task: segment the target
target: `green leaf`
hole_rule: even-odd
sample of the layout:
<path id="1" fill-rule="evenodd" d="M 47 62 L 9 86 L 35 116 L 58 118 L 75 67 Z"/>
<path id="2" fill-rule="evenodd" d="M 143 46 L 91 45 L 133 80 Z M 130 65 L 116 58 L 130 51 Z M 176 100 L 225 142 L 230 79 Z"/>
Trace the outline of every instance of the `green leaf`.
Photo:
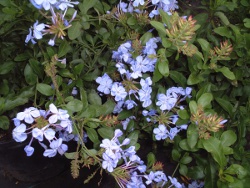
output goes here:
<path id="1" fill-rule="evenodd" d="M 135 146 L 136 142 L 137 143 L 139 135 L 140 132 L 138 131 L 135 131 L 131 132 L 128 136 L 128 137 L 130 140 L 129 146 Z"/>
<path id="2" fill-rule="evenodd" d="M 207 159 L 207 164 L 205 170 L 205 174 L 206 174 L 205 179 L 206 185 L 205 183 L 205 188 L 217 188 L 216 182 L 217 180 L 217 166 L 214 161 L 213 161 L 211 157 Z"/>
<path id="3" fill-rule="evenodd" d="M 199 83 L 203 81 L 205 79 L 198 73 L 191 73 L 188 78 L 187 83 L 189 85 L 194 85 Z"/>
<path id="4" fill-rule="evenodd" d="M 227 28 L 229 27 L 227 27 L 221 26 L 223 27 L 218 27 L 214 29 L 214 32 L 222 36 L 226 36 L 227 37 L 231 35 L 231 31 Z"/>
<path id="5" fill-rule="evenodd" d="M 80 11 L 84 14 L 86 14 L 89 9 L 93 7 L 94 7 L 97 2 L 97 0 L 84 0 L 82 4 L 81 2 L 78 6 L 80 9 Z"/>
<path id="6" fill-rule="evenodd" d="M 233 164 L 227 168 L 224 172 L 224 174 L 238 175 L 236 176 L 240 179 L 242 179 L 247 176 L 248 173 L 246 169 L 242 166 L 238 164 Z"/>
<path id="7" fill-rule="evenodd" d="M 99 128 L 97 131 L 102 138 L 105 138 L 112 139 L 114 135 L 114 129 L 111 127 L 102 127 L 104 128 Z"/>
<path id="8" fill-rule="evenodd" d="M 220 138 L 221 142 L 222 145 L 225 146 L 229 146 L 233 145 L 236 141 L 237 140 L 237 136 L 235 132 L 231 130 L 226 130 L 228 131 L 224 131 L 221 136 Z"/>
<path id="9" fill-rule="evenodd" d="M 0 116 L 0 128 L 4 130 L 8 130 L 9 128 L 9 124 L 10 124 L 9 120 L 7 116 Z"/>
<path id="10" fill-rule="evenodd" d="M 158 69 L 159 71 L 162 75 L 167 77 L 169 74 L 169 67 L 167 59 L 166 61 L 162 61 L 158 62 Z"/>
<path id="11" fill-rule="evenodd" d="M 210 93 L 205 93 L 201 95 L 197 102 L 197 104 L 202 106 L 204 108 L 210 107 L 211 106 L 211 102 L 213 99 L 213 95 Z"/>
<path id="12" fill-rule="evenodd" d="M 38 83 L 36 86 L 36 89 L 42 94 L 46 96 L 52 96 L 54 93 L 54 89 L 52 89 L 52 87 L 50 85 L 42 83 Z"/>
<path id="13" fill-rule="evenodd" d="M 99 96 L 95 90 L 91 90 L 91 91 L 88 95 L 88 100 L 90 104 L 99 105 L 103 104 L 102 103 L 101 97 Z"/>
<path id="14" fill-rule="evenodd" d="M 36 84 L 37 80 L 37 76 L 33 71 L 29 64 L 26 64 L 26 66 L 24 70 L 24 74 L 26 82 L 30 85 L 32 85 Z"/>
<path id="15" fill-rule="evenodd" d="M 197 40 L 201 47 L 203 51 L 208 52 L 209 54 L 210 50 L 210 45 L 208 41 L 202 38 L 198 38 Z"/>
<path id="16" fill-rule="evenodd" d="M 177 162 L 178 162 L 181 156 L 181 153 L 176 149 L 172 149 L 171 156 L 172 154 L 172 159 Z"/>
<path id="17" fill-rule="evenodd" d="M 231 80 L 235 80 L 236 78 L 233 72 L 228 69 L 230 68 L 226 67 L 221 67 L 223 68 L 216 68 L 215 70 L 216 72 L 220 72 L 226 77 Z"/>
<path id="18" fill-rule="evenodd" d="M 95 143 L 99 142 L 98 135 L 95 129 L 91 128 L 89 128 L 85 127 L 85 128 L 87 132 L 88 138 L 94 143 Z"/>
<path id="19" fill-rule="evenodd" d="M 232 104 L 227 100 L 220 98 L 215 98 L 216 102 L 226 111 L 228 112 L 231 117 L 233 114 L 233 108 L 234 108 Z"/>
<path id="20" fill-rule="evenodd" d="M 154 37 L 153 36 L 151 32 L 148 32 L 144 33 L 140 39 L 142 45 L 145 46 L 146 44 L 146 42 L 148 42 L 150 38 Z"/>
<path id="21" fill-rule="evenodd" d="M 128 25 L 132 26 L 137 24 L 137 21 L 135 17 L 132 16 L 128 18 L 127 23 Z"/>
<path id="22" fill-rule="evenodd" d="M 68 36 L 70 40 L 73 40 L 80 36 L 82 31 L 82 26 L 79 21 L 75 21 L 77 22 L 73 22 L 72 25 L 68 30 Z"/>
<path id="23" fill-rule="evenodd" d="M 155 29 L 156 27 L 156 29 L 159 33 L 159 35 L 166 36 L 166 29 L 162 23 L 157 21 L 150 21 L 150 23 Z"/>
<path id="24" fill-rule="evenodd" d="M 220 168 L 224 168 L 226 166 L 227 162 L 226 158 L 223 152 L 223 148 L 220 141 L 217 138 L 213 137 L 209 137 L 211 138 L 204 140 L 206 139 L 201 140 L 203 146 L 205 150 L 206 150 L 210 153 L 211 153 L 212 156 L 215 161 L 219 164 Z"/>
<path id="25" fill-rule="evenodd" d="M 152 167 L 152 166 L 156 161 L 155 155 L 151 152 L 149 154 L 148 152 L 147 159 L 147 166 L 148 168 Z"/>
<path id="26" fill-rule="evenodd" d="M 220 19 L 225 26 L 228 26 L 230 23 L 227 17 L 226 16 L 223 12 L 215 12 L 214 15 L 218 17 L 219 19 L 220 17 Z"/>
<path id="27" fill-rule="evenodd" d="M 179 173 L 184 176 L 187 176 L 188 170 L 188 169 L 187 165 L 181 164 L 180 163 Z"/>
<path id="28" fill-rule="evenodd" d="M 190 119 L 190 117 L 187 111 L 188 110 L 183 109 L 185 110 L 180 110 L 177 112 L 180 118 L 184 120 L 186 119 Z"/>
<path id="29" fill-rule="evenodd" d="M 43 67 L 42 67 L 40 62 L 34 59 L 29 59 L 29 64 L 33 70 L 37 75 L 38 77 L 42 79 L 44 74 L 44 70 Z"/>
<path id="30" fill-rule="evenodd" d="M 185 164 L 185 165 L 190 163 L 192 161 L 192 157 L 185 155 L 181 158 L 180 162 L 181 164 Z"/>
<path id="31" fill-rule="evenodd" d="M 64 153 L 65 157 L 68 159 L 75 159 L 76 157 L 77 155 L 78 157 L 78 152 L 71 152 L 69 153 Z"/>
<path id="32" fill-rule="evenodd" d="M 244 26 L 247 28 L 250 28 L 250 18 L 246 18 L 242 21 L 244 22 Z"/>
<path id="33" fill-rule="evenodd" d="M 188 144 L 187 139 L 184 139 L 180 141 L 179 144 L 180 148 L 186 151 L 192 151 L 193 152 L 198 151 L 198 147 L 197 149 L 196 147 L 191 149 Z"/>
<path id="34" fill-rule="evenodd" d="M 58 54 L 58 58 L 60 58 L 68 53 L 71 48 L 67 40 L 62 40 L 64 41 L 60 44 Z"/>
<path id="35" fill-rule="evenodd" d="M 175 80 L 173 81 L 182 87 L 185 87 L 187 82 L 187 80 L 185 76 L 181 73 L 177 71 L 170 71 L 170 78 L 173 80 Z"/>
<path id="36" fill-rule="evenodd" d="M 193 124 L 191 124 L 188 126 L 187 133 L 187 142 L 190 148 L 192 149 L 194 148 L 198 141 L 199 136 L 198 131 L 197 125 Z"/>
<path id="37" fill-rule="evenodd" d="M 8 73 L 14 68 L 15 64 L 15 62 L 10 61 L 8 62 L 1 63 L 0 68 L 0 75 L 3 75 Z"/>
<path id="38" fill-rule="evenodd" d="M 192 101 L 189 102 L 189 108 L 192 114 L 195 114 L 197 111 L 198 107 L 196 102 L 192 100 Z"/>
<path id="39" fill-rule="evenodd" d="M 83 103 L 79 100 L 77 99 L 73 99 L 73 100 L 67 103 L 66 107 L 69 111 L 73 112 L 77 112 L 81 111 L 83 107 Z"/>

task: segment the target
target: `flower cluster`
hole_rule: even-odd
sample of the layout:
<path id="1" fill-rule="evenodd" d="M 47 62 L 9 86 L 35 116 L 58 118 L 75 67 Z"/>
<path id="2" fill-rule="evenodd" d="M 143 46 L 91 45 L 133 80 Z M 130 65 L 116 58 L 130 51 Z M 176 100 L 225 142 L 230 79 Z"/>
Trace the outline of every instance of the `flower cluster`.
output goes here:
<path id="1" fill-rule="evenodd" d="M 65 16 L 69 7 L 73 7 L 73 5 L 76 5 L 80 2 L 72 2 L 68 0 L 30 0 L 31 3 L 38 9 L 43 9 L 47 11 L 50 10 L 51 16 L 52 25 L 41 23 L 39 24 L 37 20 L 29 30 L 29 33 L 25 39 L 25 43 L 27 43 L 30 41 L 34 44 L 36 43 L 35 39 L 39 40 L 43 38 L 43 35 L 50 34 L 54 35 L 54 37 L 53 38 L 49 40 L 48 44 L 52 46 L 54 46 L 56 37 L 57 38 L 59 38 L 63 39 L 66 34 L 64 30 L 68 29 L 71 25 L 69 24 L 75 19 L 77 12 L 78 11 L 75 11 L 70 20 L 65 19 Z"/>
<path id="2" fill-rule="evenodd" d="M 120 144 L 119 138 L 122 138 L 123 133 L 120 129 L 116 129 L 114 133 L 114 137 L 110 140 L 111 139 L 103 139 L 100 145 L 101 148 L 104 148 L 104 151 L 102 155 L 102 168 L 105 169 L 113 175 L 120 187 L 135 188 L 146 188 L 146 185 L 153 184 L 157 185 L 157 187 L 162 187 L 165 185 L 170 183 L 176 187 L 182 187 L 180 183 L 175 178 L 169 177 L 167 178 L 163 171 L 157 170 L 159 171 L 147 171 L 147 167 L 137 154 L 136 155 L 135 146 L 128 146 L 130 142 L 130 138 L 125 138 Z M 143 178 L 145 179 L 145 183 L 143 182 Z M 169 183 L 168 179 L 171 181 Z M 120 166 L 117 165 L 120 164 Z"/>
<path id="3" fill-rule="evenodd" d="M 155 135 L 156 140 L 166 140 L 164 139 L 168 138 L 172 141 L 179 131 L 188 129 L 186 124 L 185 124 L 174 127 L 172 126 L 177 124 L 177 122 L 179 118 L 178 114 L 175 114 L 175 109 L 178 108 L 182 110 L 184 109 L 184 107 L 179 105 L 180 102 L 184 101 L 187 97 L 190 98 L 192 89 L 188 87 L 185 90 L 181 87 L 170 87 L 166 92 L 166 94 L 159 94 L 157 95 L 157 99 L 156 106 L 160 106 L 159 107 L 160 110 L 152 110 L 148 111 L 144 109 L 143 114 L 148 122 L 159 123 L 158 127 L 154 128 L 153 132 Z"/>
<path id="4" fill-rule="evenodd" d="M 152 72 L 154 71 L 155 65 L 157 60 L 156 55 L 157 42 L 160 42 L 159 38 L 151 38 L 141 50 L 139 55 L 135 58 L 132 57 L 133 52 L 136 50 L 132 48 L 132 42 L 130 41 L 120 45 L 117 51 L 114 51 L 112 57 L 116 62 L 117 71 L 119 72 L 121 77 L 123 81 L 119 82 L 114 82 L 106 73 L 101 77 L 97 77 L 96 81 L 99 85 L 97 90 L 105 94 L 111 94 L 117 102 L 117 108 L 119 109 L 114 110 L 120 112 L 123 106 L 124 106 L 129 110 L 138 105 L 135 99 L 139 100 L 142 104 L 142 107 L 146 108 L 152 104 L 151 97 L 152 87 L 152 81 L 150 77 L 143 78 L 143 73 Z"/>
<path id="5" fill-rule="evenodd" d="M 57 109 L 54 104 L 50 104 L 48 111 L 43 110 L 39 110 L 34 107 L 30 107 L 26 109 L 22 112 L 17 113 L 17 117 L 13 119 L 16 127 L 12 131 L 13 139 L 17 142 L 22 142 L 27 139 L 29 134 L 32 136 L 30 141 L 28 145 L 24 149 L 28 157 L 34 153 L 34 149 L 31 145 L 35 138 L 39 143 L 45 150 L 43 154 L 46 157 L 54 157 L 58 153 L 62 155 L 68 148 L 66 144 L 63 144 L 63 141 L 68 141 L 74 138 L 74 136 L 72 133 L 72 123 L 66 110 L 61 109 Z M 45 144 L 49 142 L 49 147 Z"/>

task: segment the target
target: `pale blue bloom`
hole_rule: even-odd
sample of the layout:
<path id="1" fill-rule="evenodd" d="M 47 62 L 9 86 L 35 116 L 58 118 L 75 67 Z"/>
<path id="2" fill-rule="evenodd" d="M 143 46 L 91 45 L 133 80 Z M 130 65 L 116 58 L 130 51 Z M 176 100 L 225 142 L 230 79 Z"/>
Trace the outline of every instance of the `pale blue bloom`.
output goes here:
<path id="1" fill-rule="evenodd" d="M 43 31 L 45 27 L 45 24 L 44 23 L 38 24 L 38 21 L 36 21 L 33 26 L 33 34 L 34 38 L 38 39 L 38 40 L 42 38 L 43 36 L 42 30 Z"/>
<path id="2" fill-rule="evenodd" d="M 127 184 L 126 187 L 129 188 L 146 188 L 146 187 L 143 182 L 142 179 L 143 178 L 138 175 L 137 174 L 135 171 L 131 176 L 130 180 Z"/>
<path id="3" fill-rule="evenodd" d="M 163 140 L 167 138 L 168 136 L 168 131 L 165 125 L 161 124 L 157 127 L 159 128 L 154 128 L 153 132 L 155 135 L 156 140 Z"/>
<path id="4" fill-rule="evenodd" d="M 25 151 L 27 156 L 31 156 L 34 152 L 34 148 L 29 145 L 27 145 L 26 147 L 25 145 L 24 151 Z"/>
<path id="5" fill-rule="evenodd" d="M 158 101 L 156 103 L 157 106 L 160 106 L 160 109 L 163 110 L 171 110 L 175 105 L 177 101 L 177 98 L 170 96 L 168 96 L 164 94 L 158 94 L 157 99 Z"/>
<path id="6" fill-rule="evenodd" d="M 58 138 L 60 139 L 54 140 L 50 143 L 50 148 L 52 149 L 46 149 L 43 154 L 46 157 L 54 157 L 57 153 L 57 152 L 62 155 L 66 152 L 68 148 L 67 145 L 63 144 L 62 143 L 62 138 Z"/>
<path id="7" fill-rule="evenodd" d="M 32 131 L 32 136 L 38 140 L 41 141 L 43 141 L 43 131 L 42 130 L 38 128 L 34 128 Z"/>
<path id="8" fill-rule="evenodd" d="M 96 80 L 96 82 L 100 84 L 97 89 L 99 91 L 104 93 L 105 94 L 110 94 L 110 90 L 112 86 L 113 82 L 111 78 L 105 73 L 102 77 L 98 77 Z"/>
<path id="9" fill-rule="evenodd" d="M 126 43 L 120 45 L 120 46 L 117 51 L 113 51 L 113 53 L 112 58 L 118 61 L 120 61 L 124 60 L 124 62 L 128 63 L 132 60 L 131 59 L 132 56 L 130 52 L 132 51 L 131 45 L 131 41 L 127 41 Z"/>
<path id="10" fill-rule="evenodd" d="M 15 126 L 19 126 L 21 123 L 22 122 L 18 119 L 17 118 L 13 118 L 13 121 Z"/>
<path id="11" fill-rule="evenodd" d="M 175 128 L 170 128 L 170 130 L 167 135 L 169 135 L 167 136 L 171 139 L 169 140 L 173 140 L 175 136 L 176 136 L 179 131 L 177 127 L 173 127 Z"/>
<path id="12" fill-rule="evenodd" d="M 140 165 L 136 168 L 142 173 L 146 172 L 147 166 L 145 165 Z"/>
<path id="13" fill-rule="evenodd" d="M 30 0 L 30 3 L 33 4 L 34 7 L 38 9 L 42 9 L 42 4 L 38 5 L 35 1 L 36 0 Z"/>
<path id="14" fill-rule="evenodd" d="M 169 176 L 168 177 L 172 184 L 173 186 L 174 184 L 175 188 L 182 188 L 182 185 L 178 182 L 176 178 L 171 178 L 173 177 Z"/>
<path id="15" fill-rule="evenodd" d="M 133 100 L 126 100 L 124 104 L 127 108 L 127 110 L 129 110 L 133 108 L 134 106 L 138 106 L 137 105 Z"/>
<path id="16" fill-rule="evenodd" d="M 70 120 L 63 120 L 60 122 L 60 126 L 69 133 L 72 133 L 73 129 L 72 131 L 72 121 Z"/>
<path id="17" fill-rule="evenodd" d="M 116 144 L 113 140 L 105 139 L 103 139 L 101 145 L 100 143 L 100 147 L 105 148 L 105 152 L 110 158 L 115 159 L 117 158 L 116 153 L 120 148 L 120 146 Z"/>
<path id="18" fill-rule="evenodd" d="M 152 101 L 151 100 L 151 96 L 152 88 L 148 86 L 149 87 L 144 87 L 138 91 L 139 97 L 139 99 L 142 103 L 143 101 L 142 106 L 145 108 L 151 105 Z"/>
<path id="19" fill-rule="evenodd" d="M 118 71 L 121 75 L 125 74 L 127 72 L 125 68 L 125 65 L 123 63 L 119 62 L 115 65 L 117 67 Z"/>
<path id="20" fill-rule="evenodd" d="M 140 5 L 144 5 L 145 1 L 144 3 L 144 0 L 134 0 L 133 5 L 134 7 L 138 7 Z"/>
<path id="21" fill-rule="evenodd" d="M 53 103 L 49 105 L 50 112 L 53 114 L 49 117 L 49 123 L 54 124 L 52 123 L 56 123 L 59 120 L 67 120 L 69 118 L 69 114 L 68 114 L 67 110 L 65 110 L 59 109 L 59 111 Z"/>
<path id="22" fill-rule="evenodd" d="M 154 181 L 158 183 L 161 182 L 163 183 L 168 181 L 166 175 L 161 171 L 157 171 L 153 174 L 155 175 Z"/>
<path id="23" fill-rule="evenodd" d="M 45 10 L 49 10 L 51 6 L 52 5 L 58 2 L 56 1 L 58 0 L 34 0 L 34 1 L 38 6 L 42 6 Z"/>
<path id="24" fill-rule="evenodd" d="M 107 169 L 108 172 L 113 172 L 114 168 L 117 166 L 117 162 L 116 162 L 109 157 L 106 153 L 103 153 L 102 157 L 103 159 L 102 163 L 102 167 L 103 169 Z"/>
<path id="25" fill-rule="evenodd" d="M 151 172 L 147 175 L 144 175 L 144 179 L 145 177 L 147 181 L 146 182 L 147 185 L 151 184 L 154 180 L 155 176 L 153 171 L 149 171 Z"/>
<path id="26" fill-rule="evenodd" d="M 113 113 L 115 114 L 119 113 L 123 110 L 122 106 L 123 108 L 124 101 L 118 101 L 115 107 L 114 108 Z"/>
<path id="27" fill-rule="evenodd" d="M 23 142 L 25 139 L 26 141 L 27 135 L 25 132 L 26 130 L 26 125 L 22 123 L 23 124 L 19 124 L 21 125 L 15 127 L 12 132 L 13 139 L 17 142 Z"/>
<path id="28" fill-rule="evenodd" d="M 29 34 L 26 36 L 25 43 L 28 43 L 31 39 L 32 44 L 35 44 L 36 42 L 34 39 L 33 34 L 32 36 L 33 32 L 32 34 L 32 30 L 33 29 L 29 28 Z"/>
<path id="29" fill-rule="evenodd" d="M 55 5 L 58 9 L 63 10 L 65 10 L 69 7 L 75 7 L 73 6 L 79 4 L 79 2 L 78 1 L 72 2 L 69 0 L 58 0 L 60 1 L 55 4 Z"/>
<path id="30" fill-rule="evenodd" d="M 30 107 L 26 109 L 25 108 L 24 112 L 19 112 L 16 117 L 16 119 L 20 120 L 20 121 L 24 120 L 26 123 L 31 124 L 34 122 L 34 118 L 36 118 L 40 116 L 40 113 L 38 109 L 33 107 Z"/>
<path id="31" fill-rule="evenodd" d="M 156 47 L 158 47 L 156 43 L 160 41 L 160 38 L 158 37 L 154 38 L 150 38 L 146 43 L 146 46 L 144 47 L 143 52 L 144 54 L 149 55 L 153 54 L 154 55 L 156 54 L 156 50 L 154 50 L 158 48 Z"/>
<path id="32" fill-rule="evenodd" d="M 54 46 L 55 44 L 55 36 L 54 38 L 49 40 L 48 44 L 51 46 Z"/>
<path id="33" fill-rule="evenodd" d="M 195 181 L 192 181 L 192 183 L 188 185 L 188 188 L 203 188 L 204 186 L 204 182 L 197 183 L 199 182 Z"/>
<path id="34" fill-rule="evenodd" d="M 115 97 L 115 101 L 120 101 L 125 99 L 127 95 L 127 93 L 125 89 L 121 83 L 116 82 L 114 83 L 113 84 L 111 88 L 111 95 Z"/>

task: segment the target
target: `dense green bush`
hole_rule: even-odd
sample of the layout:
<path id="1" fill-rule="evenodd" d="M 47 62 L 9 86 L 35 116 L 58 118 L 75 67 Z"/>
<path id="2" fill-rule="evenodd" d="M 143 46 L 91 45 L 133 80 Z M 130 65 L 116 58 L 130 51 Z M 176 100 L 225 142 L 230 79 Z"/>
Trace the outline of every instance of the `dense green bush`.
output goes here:
<path id="1" fill-rule="evenodd" d="M 84 182 L 89 182 L 98 171 L 110 173 L 115 179 L 120 187 L 132 186 L 130 177 L 146 178 L 148 184 L 157 187 L 182 186 L 170 177 L 175 177 L 184 186 L 190 186 L 203 181 L 206 187 L 246 187 L 250 181 L 249 150 L 250 78 L 250 3 L 246 0 L 238 0 L 180 1 L 172 6 L 173 10 L 163 10 L 159 8 L 159 14 L 152 16 L 152 11 L 160 6 L 159 1 L 131 1 L 129 6 L 133 11 L 114 0 L 103 1 L 93 0 L 79 0 L 79 4 L 72 1 L 68 9 L 61 8 L 51 0 L 47 11 L 36 0 L 27 1 L 11 0 L 1 0 L 0 5 L 0 45 L 1 51 L 0 78 L 0 126 L 3 130 L 14 129 L 13 136 L 16 141 L 23 141 L 21 136 L 27 135 L 42 141 L 31 129 L 40 128 L 47 139 L 47 145 L 57 140 L 62 133 L 77 140 L 76 152 L 64 153 L 72 162 L 72 177 L 77 178 L 82 167 L 96 166 L 97 170 Z M 150 142 L 152 148 L 145 162 L 146 168 L 140 176 L 133 174 L 140 165 L 137 160 L 131 162 L 128 156 L 119 158 L 118 163 L 111 168 L 104 165 L 107 157 L 107 142 L 114 141 L 111 152 L 116 153 L 116 144 L 125 143 L 119 147 L 121 153 L 133 148 L 140 153 L 140 143 Z M 161 155 L 177 167 L 169 175 L 168 179 L 154 180 L 152 173 L 162 172 L 163 167 L 156 158 Z M 26 113 L 34 112 L 28 117 L 34 120 L 28 123 L 21 112 L 29 107 L 36 107 Z M 30 127 L 16 134 L 20 122 L 30 124 Z M 58 131 L 58 121 L 68 120 L 67 130 L 61 125 Z M 47 115 L 37 115 L 37 110 L 49 109 Z M 49 140 L 46 132 L 52 131 L 53 137 Z M 136 62 L 142 67 L 139 72 Z M 167 152 L 158 152 L 164 147 Z M 119 104 L 124 106 L 117 111 Z M 51 117 L 57 115 L 55 122 Z M 165 0 L 160 3 L 174 2 Z M 44 151 L 51 152 L 46 147 Z M 73 133 L 69 130 L 72 125 Z M 29 37 L 29 27 L 33 25 L 30 31 Z M 11 121 L 15 119 L 15 126 Z M 67 118 L 62 117 L 66 114 Z"/>

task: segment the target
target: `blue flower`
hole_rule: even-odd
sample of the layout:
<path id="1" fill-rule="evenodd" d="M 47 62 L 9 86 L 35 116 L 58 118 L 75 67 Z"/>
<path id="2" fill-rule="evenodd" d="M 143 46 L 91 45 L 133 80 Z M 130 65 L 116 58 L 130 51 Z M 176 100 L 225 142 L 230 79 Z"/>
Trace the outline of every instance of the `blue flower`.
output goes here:
<path id="1" fill-rule="evenodd" d="M 144 3 L 144 0 L 134 0 L 133 5 L 134 7 L 138 7 L 139 5 L 140 3 L 140 5 L 144 5 L 145 1 Z"/>
<path id="2" fill-rule="evenodd" d="M 164 94 L 158 94 L 157 99 L 158 101 L 156 103 L 157 106 L 160 106 L 160 108 L 162 111 L 165 110 L 171 110 L 175 105 L 177 101 L 177 98 L 170 96 L 168 96 Z"/>
<path id="3" fill-rule="evenodd" d="M 126 98 L 127 94 L 126 90 L 125 89 L 122 85 L 121 83 L 116 82 L 114 83 L 113 84 L 111 88 L 111 95 L 114 96 L 115 96 L 115 100 L 118 101 L 124 100 Z"/>
<path id="4" fill-rule="evenodd" d="M 21 112 L 17 113 L 16 119 L 20 120 L 20 121 L 24 120 L 26 123 L 31 124 L 34 122 L 34 118 L 36 118 L 40 116 L 40 113 L 38 109 L 33 107 L 31 107 L 24 110 L 24 112 Z"/>
<path id="5" fill-rule="evenodd" d="M 56 123 L 59 120 L 68 120 L 69 116 L 68 112 L 66 111 L 68 110 L 58 109 L 57 108 L 53 103 L 49 105 L 50 112 L 52 112 L 52 114 L 49 118 L 49 123 L 54 124 L 52 123 Z"/>
<path id="6" fill-rule="evenodd" d="M 63 144 L 62 143 L 62 138 L 58 138 L 60 139 L 54 140 L 50 143 L 50 148 L 52 149 L 46 149 L 43 154 L 46 157 L 54 157 L 57 153 L 57 152 L 62 155 L 66 152 L 68 148 L 67 145 Z"/>
<path id="7" fill-rule="evenodd" d="M 171 178 L 173 177 L 169 176 L 168 177 L 172 184 L 173 185 L 177 188 L 182 188 L 182 185 L 178 182 L 176 178 Z"/>
<path id="8" fill-rule="evenodd" d="M 34 152 L 34 148 L 29 145 L 27 145 L 26 147 L 25 145 L 24 151 L 25 151 L 27 156 L 31 156 Z"/>
<path id="9" fill-rule="evenodd" d="M 68 0 L 61 0 L 55 4 L 56 7 L 61 10 L 65 10 L 69 7 L 75 7 L 73 6 L 79 4 L 79 2 L 78 1 L 72 2 Z"/>
<path id="10" fill-rule="evenodd" d="M 101 77 L 98 77 L 96 80 L 96 82 L 100 84 L 97 89 L 99 91 L 104 93 L 105 94 L 110 94 L 110 90 L 112 86 L 113 81 L 112 80 L 106 73 Z"/>
<path id="11" fill-rule="evenodd" d="M 168 131 L 165 125 L 161 124 L 157 127 L 159 128 L 154 128 L 153 132 L 155 135 L 156 140 L 163 140 L 167 138 L 168 136 Z"/>
<path id="12" fill-rule="evenodd" d="M 27 135 L 25 132 L 26 130 L 26 125 L 24 124 L 20 124 L 20 125 L 14 128 L 12 132 L 13 139 L 17 142 L 23 142 L 25 139 L 26 141 Z"/>
<path id="13" fill-rule="evenodd" d="M 51 6 L 52 3 L 52 5 L 58 2 L 56 1 L 58 0 L 34 0 L 32 4 L 35 6 L 36 3 L 37 6 L 35 7 L 39 6 L 38 7 L 42 6 L 45 10 L 49 10 Z"/>

